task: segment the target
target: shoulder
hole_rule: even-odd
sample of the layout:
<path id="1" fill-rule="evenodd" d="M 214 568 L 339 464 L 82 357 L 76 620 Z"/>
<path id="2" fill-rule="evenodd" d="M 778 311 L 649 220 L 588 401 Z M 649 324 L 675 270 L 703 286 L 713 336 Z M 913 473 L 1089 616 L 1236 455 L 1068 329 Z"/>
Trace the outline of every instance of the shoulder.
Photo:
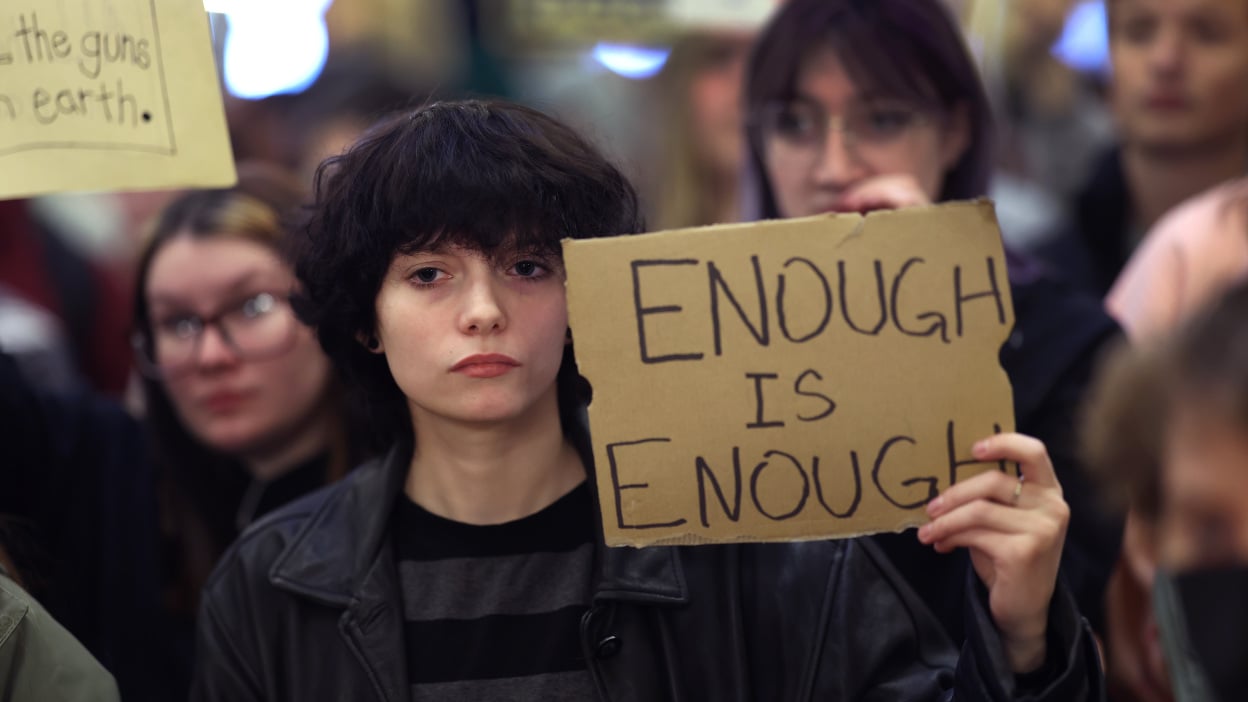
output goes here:
<path id="1" fill-rule="evenodd" d="M 1165 332 L 1189 311 L 1199 306 L 1233 280 L 1248 274 L 1248 178 L 1221 185 L 1189 200 L 1169 212 L 1149 232 L 1106 298 L 1107 307 L 1137 339 Z"/>
<path id="2" fill-rule="evenodd" d="M 249 526 L 221 558 L 204 587 L 204 600 L 219 602 L 254 598 L 258 592 L 270 590 L 282 580 L 281 572 L 291 567 L 303 573 L 312 570 L 319 572 L 321 577 L 285 583 L 291 589 L 321 590 L 325 599 L 341 599 L 350 582 L 362 519 L 366 513 L 357 495 L 378 479 L 382 467 L 376 460 L 356 469 L 339 481 L 319 489 L 273 511 Z"/>
<path id="3" fill-rule="evenodd" d="M 1148 238 L 1179 241 L 1194 237 L 1198 239 L 1227 233 L 1227 227 L 1243 223 L 1244 213 L 1248 211 L 1248 177 L 1221 185 L 1187 200 L 1170 211 L 1155 225 Z M 1239 235 L 1248 236 L 1248 232 L 1236 231 Z"/>
<path id="4" fill-rule="evenodd" d="M 6 699 L 73 700 L 77 701 L 108 702 L 119 699 L 115 680 L 91 655 L 82 645 L 18 585 L 7 577 L 0 576 L 0 669 L 5 670 Z"/>

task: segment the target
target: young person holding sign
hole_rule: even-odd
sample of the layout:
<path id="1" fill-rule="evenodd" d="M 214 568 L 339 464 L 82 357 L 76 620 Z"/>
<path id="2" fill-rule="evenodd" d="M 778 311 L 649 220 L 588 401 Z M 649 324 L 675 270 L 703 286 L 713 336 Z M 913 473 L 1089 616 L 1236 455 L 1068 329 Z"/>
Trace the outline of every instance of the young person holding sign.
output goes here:
<path id="1" fill-rule="evenodd" d="M 1028 482 L 977 480 L 947 492 L 931 539 L 948 548 L 965 540 L 1006 541 L 1037 556 L 1022 569 L 1002 558 L 982 564 L 992 596 L 978 608 L 960 658 L 932 615 L 868 541 L 858 540 L 631 549 L 603 547 L 586 430 L 580 420 L 589 392 L 576 370 L 567 320 L 561 240 L 640 232 L 636 194 L 621 174 L 570 129 L 532 110 L 504 103 L 469 101 L 433 105 L 390 119 L 321 169 L 316 205 L 297 267 L 305 292 L 297 305 L 328 353 L 365 396 L 394 441 L 388 456 L 355 470 L 341 483 L 281 510 L 245 533 L 219 566 L 203 593 L 193 700 L 413 699 L 612 700 L 925 700 L 1100 700 L 1096 657 L 1068 598 L 1051 600 L 1066 507 L 1042 445 L 1018 434 L 993 437 L 977 448 L 979 459 L 1019 461 Z M 974 510 L 1028 525 L 1019 535 L 942 531 Z"/>
<path id="2" fill-rule="evenodd" d="M 784 5 L 759 37 L 747 73 L 746 94 L 754 218 L 796 217 L 828 212 L 867 212 L 984 196 L 990 175 L 992 134 L 988 101 L 957 25 L 939 0 L 792 0 Z M 1073 513 L 1063 556 L 1063 575 L 1083 612 L 1097 625 L 1110 568 L 1117 555 L 1122 524 L 1102 512 L 1075 457 L 1072 423 L 1098 348 L 1115 334 L 1115 327 L 1095 300 L 1076 297 L 1041 277 L 1020 260 L 1010 260 L 1010 281 L 1017 325 L 1001 359 L 1014 387 L 1016 420 L 1019 431 L 1040 438 L 1052 454 Z M 975 569 L 990 588 L 995 611 L 1008 598 L 996 589 L 1013 577 L 1045 572 L 1040 563 L 1062 551 L 1062 534 L 1051 531 L 1050 505 L 1025 498 L 1033 488 L 1029 482 L 1019 503 L 951 512 L 946 500 L 935 501 L 929 511 L 937 522 L 919 532 L 921 542 L 968 546 Z M 905 533 L 873 537 L 941 619 L 954 641 L 963 639 L 964 554 L 949 558 L 938 555 Z M 998 474 L 982 478 L 984 490 L 1010 497 L 1008 479 Z M 1015 623 L 1013 614 L 996 619 L 1008 638 Z M 1037 621 L 1043 609 L 1033 601 L 1026 608 Z M 954 493 L 975 489 L 969 481 Z"/>

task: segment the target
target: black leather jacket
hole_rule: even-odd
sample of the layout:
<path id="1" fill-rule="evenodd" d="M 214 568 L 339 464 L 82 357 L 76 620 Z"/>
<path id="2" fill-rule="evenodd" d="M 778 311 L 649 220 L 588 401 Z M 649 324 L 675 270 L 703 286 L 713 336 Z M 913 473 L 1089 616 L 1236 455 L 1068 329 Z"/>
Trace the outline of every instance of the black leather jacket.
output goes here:
<path id="1" fill-rule="evenodd" d="M 1064 593 L 1055 598 L 1050 615 L 1050 655 L 1043 678 L 1021 691 L 1007 668 L 978 586 L 969 587 L 968 641 L 959 657 L 932 615 L 868 542 L 859 539 L 798 543 L 599 550 L 599 570 L 592 606 L 580 624 L 583 650 L 601 700 L 701 700 L 1046 700 L 1076 702 L 1103 700 L 1101 676 L 1089 632 Z M 192 700 L 407 700 L 408 694 L 398 573 L 389 546 L 389 519 L 405 478 L 406 454 L 395 450 L 388 457 L 358 469 L 341 482 L 279 510 L 252 526 L 226 555 L 204 590 Z"/>

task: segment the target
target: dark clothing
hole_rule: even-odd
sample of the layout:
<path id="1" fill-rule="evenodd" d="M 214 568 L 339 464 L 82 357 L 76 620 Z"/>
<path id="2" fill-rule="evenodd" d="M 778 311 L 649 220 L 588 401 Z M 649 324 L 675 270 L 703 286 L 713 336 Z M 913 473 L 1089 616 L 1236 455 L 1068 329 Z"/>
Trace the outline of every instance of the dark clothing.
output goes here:
<path id="1" fill-rule="evenodd" d="M 1090 178 L 1076 196 L 1071 208 L 1070 219 L 1054 236 L 1034 251 L 1055 276 L 1076 288 L 1092 295 L 1098 300 L 1105 298 L 1138 242 L 1131 229 L 1132 202 L 1122 166 L 1120 149 L 1115 147 L 1105 152 L 1096 162 Z"/>
<path id="2" fill-rule="evenodd" d="M 581 645 L 600 700 L 952 700 L 1049 700 L 1067 702 L 1104 699 L 1092 634 L 1061 587 L 1050 606 L 1049 659 L 1041 679 L 1026 678 L 1027 691 L 1009 671 L 979 586 L 967 586 L 968 637 L 960 657 L 931 614 L 867 540 L 681 547 L 606 548 L 598 535 L 592 606 L 580 622 Z M 394 505 L 400 497 L 411 448 L 359 468 L 343 481 L 275 512 L 248 530 L 224 557 L 203 592 L 192 700 L 301 700 L 306 699 L 403 700 L 408 692 L 399 580 L 390 543 Z"/>
<path id="3" fill-rule="evenodd" d="M 189 683 L 194 625 L 190 618 L 173 615 L 163 606 L 164 589 L 175 574 L 177 557 L 162 540 L 156 491 L 157 476 L 149 454 L 143 426 L 114 401 L 87 392 L 53 395 L 37 391 L 19 370 L 13 358 L 0 350 L 0 442 L 6 449 L 0 468 L 0 510 L 17 540 L 11 547 L 36 597 L 115 677 L 123 699 L 128 702 L 184 700 Z M 259 494 L 255 515 L 324 484 L 326 457 L 319 457 L 277 479 Z"/>
<path id="4" fill-rule="evenodd" d="M 1099 492 L 1078 460 L 1075 428 L 1084 391 L 1103 348 L 1120 335 L 1117 325 L 1102 310 L 1098 301 L 1040 275 L 1017 275 L 1011 285 L 1016 328 L 1002 350 L 1001 361 L 1012 383 L 1017 431 L 1044 441 L 1072 513 L 1062 554 L 1061 574 L 1083 614 L 1097 631 L 1103 630 L 1105 588 L 1121 547 L 1122 517 L 1108 513 L 1098 498 Z M 964 637 L 963 590 L 964 572 L 972 566 L 964 548 L 946 556 L 919 542 L 912 532 L 878 534 L 871 537 L 936 614 L 955 642 Z"/>
<path id="5" fill-rule="evenodd" d="M 503 700 L 510 702 L 543 702 L 592 699 L 593 688 L 580 644 L 578 623 L 589 608 L 594 546 L 594 509 L 590 486 L 585 482 L 537 513 L 501 524 L 479 525 L 461 523 L 432 514 L 405 496 L 397 499 L 392 537 L 402 593 L 406 669 L 411 701 L 464 702 Z"/>
<path id="6" fill-rule="evenodd" d="M 15 559 L 32 553 L 38 560 L 18 564 L 30 577 L 32 593 L 116 678 L 123 700 L 167 700 L 178 685 L 167 677 L 190 666 L 184 661 L 169 660 L 171 650 L 164 633 L 169 624 L 160 609 L 159 533 L 153 471 L 147 459 L 142 427 L 115 402 L 99 399 L 87 393 L 60 397 L 43 396 L 30 386 L 11 357 L 0 352 L 0 441 L 6 448 L 0 476 L 0 513 L 14 520 L 20 542 Z"/>

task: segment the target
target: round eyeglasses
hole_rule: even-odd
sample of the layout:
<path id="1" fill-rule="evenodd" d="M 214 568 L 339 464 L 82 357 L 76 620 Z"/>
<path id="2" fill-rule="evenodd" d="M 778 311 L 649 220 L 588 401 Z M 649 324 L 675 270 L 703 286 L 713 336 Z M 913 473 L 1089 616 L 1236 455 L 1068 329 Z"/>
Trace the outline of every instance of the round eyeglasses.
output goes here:
<path id="1" fill-rule="evenodd" d="M 767 147 L 776 155 L 799 159 L 816 160 L 823 154 L 830 131 L 840 131 L 846 148 L 867 161 L 892 153 L 918 129 L 930 121 L 925 113 L 904 102 L 895 100 L 873 100 L 851 105 L 843 114 L 829 115 L 820 103 L 803 97 L 766 103 L 754 117 Z"/>
<path id="2" fill-rule="evenodd" d="M 208 317 L 189 312 L 174 312 L 152 322 L 150 338 L 137 331 L 132 338 L 140 372 L 153 379 L 167 380 L 185 375 L 196 366 L 203 338 L 209 327 L 215 327 L 226 345 L 242 360 L 263 360 L 281 355 L 293 346 L 299 324 L 286 296 L 268 292 L 261 292 L 245 298 Z"/>

